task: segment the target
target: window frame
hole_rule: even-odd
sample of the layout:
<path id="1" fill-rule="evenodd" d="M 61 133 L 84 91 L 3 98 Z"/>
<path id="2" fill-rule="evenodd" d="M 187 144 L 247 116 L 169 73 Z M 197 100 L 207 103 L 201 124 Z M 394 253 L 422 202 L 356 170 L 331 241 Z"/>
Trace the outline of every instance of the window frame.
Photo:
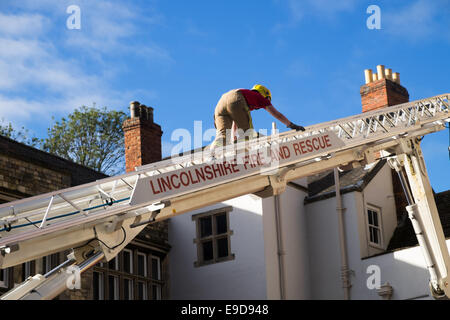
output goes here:
<path id="1" fill-rule="evenodd" d="M 93 299 L 96 300 L 105 300 L 105 276 L 104 272 L 95 270 L 94 272 L 93 270 L 93 274 L 98 274 L 98 283 L 95 283 L 94 280 L 94 276 L 93 279 L 93 287 L 98 286 L 98 292 L 99 296 L 98 299 L 94 299 L 94 296 Z"/>
<path id="2" fill-rule="evenodd" d="M 107 263 L 107 268 L 110 270 L 115 271 L 119 271 L 120 269 L 119 259 L 119 255 L 116 256 Z M 114 268 L 110 268 L 110 263 L 113 262 L 114 260 Z"/>
<path id="3" fill-rule="evenodd" d="M 382 220 L 382 209 L 379 207 L 371 204 L 367 204 L 366 206 L 365 215 L 366 229 L 367 235 L 367 239 L 369 246 L 374 247 L 379 249 L 383 249 L 384 247 L 383 225 Z M 378 225 L 370 224 L 369 219 L 369 211 L 375 212 L 377 215 L 377 219 Z M 371 228 L 379 230 L 378 231 L 379 239 L 379 243 L 373 242 L 371 239 Z"/>
<path id="4" fill-rule="evenodd" d="M 153 255 L 149 255 L 150 265 L 150 277 L 152 280 L 161 281 L 162 276 L 161 271 L 161 261 L 160 257 Z M 156 274 L 157 272 L 157 278 L 153 278 L 153 260 L 156 260 L 157 262 L 157 269 Z"/>
<path id="5" fill-rule="evenodd" d="M 9 288 L 10 278 L 10 268 L 4 268 L 6 269 L 1 269 L 1 272 L 3 272 L 3 280 L 0 280 L 0 288 Z"/>
<path id="6" fill-rule="evenodd" d="M 152 283 L 150 284 L 151 288 L 151 300 L 161 300 L 162 292 L 162 286 L 160 284 L 156 283 Z M 154 294 L 153 289 L 154 288 L 156 288 L 156 295 Z"/>
<path id="7" fill-rule="evenodd" d="M 22 281 L 24 281 L 35 274 L 35 261 L 27 261 L 29 262 L 22 263 Z"/>
<path id="8" fill-rule="evenodd" d="M 41 262 L 42 272 L 44 275 L 48 273 L 54 269 L 59 265 L 59 255 L 58 253 L 54 253 L 49 255 L 43 256 Z"/>
<path id="9" fill-rule="evenodd" d="M 164 273 L 165 268 L 164 263 L 167 254 L 160 254 L 160 252 L 138 245 L 140 244 L 133 243 L 126 249 L 128 253 L 124 255 L 123 249 L 115 258 L 118 262 L 111 263 L 111 267 L 119 266 L 119 269 L 110 269 L 110 262 L 97 263 L 94 267 L 94 272 L 103 274 L 104 280 L 104 289 L 103 296 L 105 300 L 114 300 L 114 297 L 109 297 L 109 277 L 112 276 L 116 278 L 115 288 L 118 288 L 118 293 L 114 290 L 115 297 L 124 301 L 126 293 L 130 293 L 130 300 L 140 300 L 142 299 L 149 300 L 153 299 L 152 292 L 152 286 L 158 286 L 157 299 L 162 299 L 166 297 L 167 283 Z M 144 258 L 145 276 L 138 274 L 138 256 Z M 126 272 L 124 267 L 129 258 L 133 263 L 133 273 Z M 152 278 L 152 259 L 157 261 L 156 275 L 158 279 Z M 143 285 L 143 298 L 139 294 L 139 285 Z M 127 280 L 132 282 L 126 287 Z"/>
<path id="10" fill-rule="evenodd" d="M 148 277 L 148 258 L 149 254 L 147 254 L 138 250 L 136 252 L 136 275 L 142 277 Z M 139 256 L 143 256 L 144 268 L 144 273 L 143 275 L 139 274 Z"/>
<path id="11" fill-rule="evenodd" d="M 231 250 L 231 236 L 235 233 L 230 228 L 230 212 L 234 209 L 230 205 L 225 207 L 219 208 L 192 215 L 192 219 L 196 225 L 196 237 L 192 240 L 197 247 L 197 261 L 194 262 L 194 267 L 199 267 L 232 260 L 235 260 L 235 254 Z M 201 237 L 201 219 L 207 217 L 211 217 L 211 235 Z M 224 238 L 227 238 L 227 245 L 228 255 L 223 257 L 218 257 L 218 248 L 217 241 Z M 212 241 L 213 258 L 210 260 L 204 260 L 203 249 L 202 243 Z M 226 232 L 217 234 L 217 228 L 216 217 L 224 214 L 226 217 Z"/>
<path id="12" fill-rule="evenodd" d="M 134 291 L 135 282 L 133 278 L 131 277 L 126 277 L 126 276 L 122 278 L 122 293 L 123 295 L 122 299 L 125 300 L 135 300 L 135 289 Z M 128 299 L 125 299 L 125 292 L 128 291 Z M 128 286 L 125 285 L 128 280 Z"/>
<path id="13" fill-rule="evenodd" d="M 148 291 L 148 282 L 141 280 L 138 279 L 136 282 L 136 294 L 134 297 L 135 300 L 149 300 Z M 143 296 L 141 297 L 139 293 L 139 284 L 142 284 L 143 292 Z"/>
<path id="14" fill-rule="evenodd" d="M 112 273 L 110 274 L 108 274 L 107 283 L 108 287 L 107 290 L 107 294 L 108 300 L 120 300 L 120 279 L 119 275 Z M 114 279 L 113 283 L 114 287 L 114 297 L 111 297 L 110 294 L 110 289 L 111 291 L 110 284 L 110 278 L 112 278 Z"/>
<path id="15" fill-rule="evenodd" d="M 133 269 L 134 263 L 134 259 L 133 250 L 126 248 L 122 250 L 121 255 L 122 253 L 123 266 L 122 271 L 129 274 L 134 274 L 134 267 Z M 129 256 L 129 271 L 125 271 L 125 265 L 127 262 L 125 257 L 125 253 L 127 253 Z"/>

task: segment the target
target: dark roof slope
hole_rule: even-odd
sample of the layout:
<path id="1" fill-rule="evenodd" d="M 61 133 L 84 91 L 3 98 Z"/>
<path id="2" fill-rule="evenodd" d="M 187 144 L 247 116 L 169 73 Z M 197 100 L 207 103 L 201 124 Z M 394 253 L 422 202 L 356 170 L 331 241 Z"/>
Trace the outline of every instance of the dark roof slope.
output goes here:
<path id="1" fill-rule="evenodd" d="M 394 232 L 393 236 L 390 241 L 388 246 L 387 251 L 391 251 L 419 245 L 416 237 L 411 223 L 408 217 L 405 214 L 405 218 L 402 223 L 398 226 Z M 441 192 L 434 195 L 435 200 L 445 237 L 450 239 L 450 190 L 446 190 L 448 191 Z"/>
<path id="2" fill-rule="evenodd" d="M 18 142 L 3 136 L 0 136 L 0 153 L 23 161 L 34 163 L 46 168 L 70 175 L 71 179 L 71 185 L 74 186 L 94 181 L 100 179 L 108 177 L 109 176 L 87 167 L 45 152 Z"/>
<path id="3" fill-rule="evenodd" d="M 386 163 L 386 160 L 382 160 L 368 169 L 361 167 L 341 172 L 339 174 L 340 185 L 342 194 L 354 191 L 362 191 L 365 187 Z M 308 191 L 309 189 L 308 197 L 305 198 L 305 204 L 333 197 L 335 197 L 334 170 L 329 170 L 324 172 L 308 177 Z"/>

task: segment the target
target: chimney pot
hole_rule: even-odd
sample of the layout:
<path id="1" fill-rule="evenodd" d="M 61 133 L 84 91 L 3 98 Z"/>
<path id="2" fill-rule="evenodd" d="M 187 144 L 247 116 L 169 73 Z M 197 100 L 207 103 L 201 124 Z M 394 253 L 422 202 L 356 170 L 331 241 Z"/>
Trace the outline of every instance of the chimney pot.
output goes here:
<path id="1" fill-rule="evenodd" d="M 140 117 L 142 120 L 146 120 L 148 119 L 147 114 L 147 107 L 145 105 L 141 104 L 140 107 Z"/>
<path id="2" fill-rule="evenodd" d="M 365 84 L 371 83 L 373 79 L 372 72 L 372 70 L 370 69 L 365 69 L 364 73 L 365 75 Z"/>
<path id="3" fill-rule="evenodd" d="M 392 80 L 392 69 L 388 68 L 386 68 L 385 71 L 385 75 L 386 79 L 393 81 Z"/>
<path id="4" fill-rule="evenodd" d="M 372 76 L 372 81 L 374 82 L 378 80 L 377 75 L 377 73 L 373 73 Z"/>
<path id="5" fill-rule="evenodd" d="M 392 77 L 393 81 L 397 83 L 398 84 L 400 84 L 400 74 L 398 72 L 394 72 L 396 73 L 393 73 Z"/>
<path id="6" fill-rule="evenodd" d="M 147 119 L 151 122 L 153 123 L 154 119 L 154 115 L 153 113 L 154 109 L 151 107 L 147 107 Z"/>
<path id="7" fill-rule="evenodd" d="M 130 103 L 130 112 L 131 118 L 135 118 L 140 116 L 139 107 L 140 103 L 137 101 L 133 101 L 131 102 Z"/>
<path id="8" fill-rule="evenodd" d="M 377 65 L 377 79 L 380 80 L 385 78 L 385 69 L 384 65 Z"/>

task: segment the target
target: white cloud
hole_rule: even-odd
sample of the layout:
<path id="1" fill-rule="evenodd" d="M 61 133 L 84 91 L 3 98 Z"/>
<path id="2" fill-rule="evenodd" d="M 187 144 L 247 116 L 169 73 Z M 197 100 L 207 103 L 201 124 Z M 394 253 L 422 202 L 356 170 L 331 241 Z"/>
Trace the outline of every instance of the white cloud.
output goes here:
<path id="1" fill-rule="evenodd" d="M 277 32 L 283 29 L 295 27 L 307 16 L 313 16 L 322 19 L 331 19 L 335 18 L 336 14 L 343 12 L 348 12 L 353 10 L 357 4 L 356 0 L 301 0 L 303 1 L 295 0 L 276 0 L 276 3 L 285 6 L 289 12 L 288 20 L 276 24 L 272 29 L 273 32 Z"/>
<path id="2" fill-rule="evenodd" d="M 144 33 L 149 31 L 146 27 L 161 24 L 164 18 L 156 12 L 146 15 L 130 3 L 101 1 L 40 1 L 38 6 L 35 1 L 24 0 L 19 2 L 10 2 L 11 9 L 17 8 L 12 14 L 0 13 L 0 117 L 27 127 L 26 122 L 35 124 L 38 117 L 44 124 L 53 116 L 61 116 L 82 105 L 90 105 L 94 102 L 99 106 L 124 107 L 124 101 L 135 100 L 137 94 L 145 98 L 158 96 L 154 91 L 147 91 L 114 89 L 112 84 L 126 68 L 118 57 L 132 55 L 147 64 L 164 62 L 169 65 L 174 62 L 167 50 L 149 39 L 143 45 L 135 41 Z M 65 20 L 69 15 L 64 11 L 70 4 L 78 4 L 81 9 L 81 30 L 67 30 Z"/>
<path id="3" fill-rule="evenodd" d="M 393 36 L 400 36 L 412 40 L 419 40 L 431 35 L 437 35 L 438 25 L 435 18 L 441 13 L 446 12 L 439 9 L 438 2 L 419 0 L 411 4 L 410 3 L 402 8 L 396 8 L 395 10 L 384 12 L 383 7 L 381 7 L 381 27 Z M 444 34 L 448 34 L 448 32 L 444 32 Z"/>
<path id="4" fill-rule="evenodd" d="M 18 15 L 12 14 L 10 15 L 4 14 L 0 12 L 0 35 L 5 36 L 34 36 L 41 33 L 49 23 L 49 20 L 45 17 L 41 15 L 37 14 L 30 14 Z"/>

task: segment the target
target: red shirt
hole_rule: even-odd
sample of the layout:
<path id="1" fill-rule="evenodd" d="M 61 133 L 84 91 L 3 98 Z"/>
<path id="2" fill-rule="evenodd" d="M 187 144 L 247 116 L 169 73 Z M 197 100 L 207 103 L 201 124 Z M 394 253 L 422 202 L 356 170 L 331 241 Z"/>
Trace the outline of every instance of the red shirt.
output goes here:
<path id="1" fill-rule="evenodd" d="M 241 92 L 245 99 L 248 105 L 250 111 L 259 109 L 264 108 L 271 105 L 271 103 L 269 99 L 263 97 L 259 92 L 251 90 L 245 89 L 239 89 L 239 92 Z"/>

